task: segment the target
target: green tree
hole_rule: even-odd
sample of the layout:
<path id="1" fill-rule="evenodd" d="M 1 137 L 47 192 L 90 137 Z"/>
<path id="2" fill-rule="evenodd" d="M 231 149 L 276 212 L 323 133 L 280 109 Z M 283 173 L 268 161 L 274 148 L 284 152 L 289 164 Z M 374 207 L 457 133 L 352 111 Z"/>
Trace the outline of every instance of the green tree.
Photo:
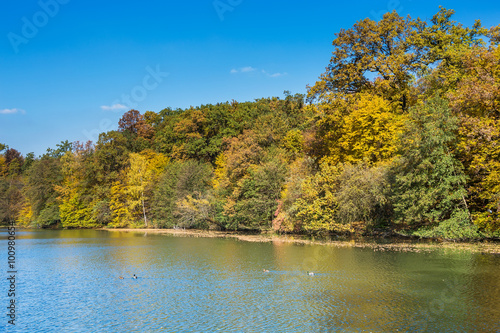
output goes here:
<path id="1" fill-rule="evenodd" d="M 235 204 L 225 206 L 226 212 L 230 214 L 230 219 L 233 225 L 238 229 L 266 230 L 271 228 L 271 224 L 275 213 L 286 176 L 286 166 L 283 158 L 279 156 L 279 152 L 269 152 L 261 165 L 251 167 L 247 170 L 247 174 L 239 181 L 237 186 L 231 195 L 229 203 Z"/>
<path id="2" fill-rule="evenodd" d="M 68 152 L 72 150 L 72 143 L 71 143 L 67 140 L 63 141 L 62 141 L 58 144 L 56 144 L 57 149 L 48 148 L 46 154 L 54 158 L 59 158 L 63 156 L 66 152 Z"/>
<path id="3" fill-rule="evenodd" d="M 211 208 L 212 203 L 210 199 L 211 195 L 212 167 L 208 164 L 194 160 L 186 161 L 174 161 L 168 164 L 162 173 L 158 182 L 158 186 L 154 189 L 152 201 L 152 207 L 153 222 L 156 227 L 205 227 L 216 222 L 212 219 Z"/>
<path id="4" fill-rule="evenodd" d="M 457 127 L 457 118 L 452 115 L 445 100 L 436 97 L 430 100 L 423 105 L 412 108 L 409 115 L 410 119 L 407 123 L 407 128 L 402 138 L 401 149 L 401 157 L 394 167 L 394 185 L 393 190 L 394 214 L 394 222 L 412 230 L 427 230 L 422 234 L 451 238 L 471 238 L 478 236 L 470 223 L 470 217 L 465 197 L 465 177 L 462 167 L 458 161 L 452 154 L 449 147 L 456 141 Z"/>
<path id="5" fill-rule="evenodd" d="M 99 182 L 109 184 L 116 180 L 120 171 L 127 166 L 128 160 L 128 151 L 126 147 L 126 138 L 119 132 L 115 131 L 111 131 L 106 133 L 101 133 L 95 148 L 94 159 L 95 157 L 95 171 Z"/>
<path id="6" fill-rule="evenodd" d="M 35 160 L 35 156 L 33 152 L 29 152 L 31 153 L 26 154 L 23 166 L 22 167 L 22 171 L 25 172 L 29 169 Z"/>
<path id="7" fill-rule="evenodd" d="M 20 212 L 22 208 L 23 199 L 21 191 L 23 185 L 19 177 L 11 177 L 13 176 L 4 179 L 0 177 L 0 224 L 16 221 L 18 219 Z"/>
<path id="8" fill-rule="evenodd" d="M 250 171 L 260 164 L 265 154 L 265 150 L 259 145 L 258 138 L 255 132 L 251 131 L 245 131 L 237 137 L 225 140 L 227 147 L 223 153 L 219 155 L 216 161 L 215 177 L 214 182 L 214 191 L 217 202 L 218 214 L 218 220 L 222 221 L 227 229 L 238 229 L 238 221 L 235 217 L 237 201 L 241 199 L 242 187 L 250 177 Z"/>
<path id="9" fill-rule="evenodd" d="M 27 202 L 24 204 L 30 207 L 25 210 L 31 218 L 30 223 L 34 225 L 44 227 L 60 222 L 59 204 L 57 200 L 58 194 L 54 188 L 62 183 L 63 178 L 61 170 L 61 165 L 59 159 L 45 155 L 40 159 L 35 161 L 27 173 L 26 185 L 22 190 Z"/>
<path id="10" fill-rule="evenodd" d="M 471 28 L 465 27 L 461 24 L 450 19 L 455 12 L 444 8 L 440 7 L 440 11 L 434 16 L 421 37 L 428 49 L 427 53 L 427 57 L 434 68 L 427 68 L 424 74 L 430 73 L 429 77 L 424 77 L 425 88 L 419 90 L 424 93 L 420 97 L 427 100 L 437 94 L 441 96 L 450 89 L 455 87 L 463 75 L 463 58 L 466 53 L 476 53 L 480 47 L 484 46 L 484 39 L 488 36 L 488 31 L 481 26 L 481 22 L 477 19 Z"/>
<path id="11" fill-rule="evenodd" d="M 454 151 L 464 167 L 468 178 L 467 187 L 469 206 L 473 216 L 474 223 L 486 232 L 498 232 L 500 228 L 500 208 L 498 199 L 500 195 L 500 149 L 498 143 L 500 139 L 500 48 L 493 43 L 488 47 L 475 47 L 460 54 L 458 66 L 446 68 L 439 66 L 432 75 L 436 77 L 434 89 L 439 90 L 450 99 L 450 106 L 453 112 L 459 119 L 459 139 Z"/>
<path id="12" fill-rule="evenodd" d="M 335 195 L 338 205 L 338 209 L 336 215 L 336 220 L 344 224 L 352 224 L 359 231 L 364 231 L 367 227 L 386 226 L 392 215 L 392 206 L 390 200 L 390 193 L 389 168 L 387 164 L 375 166 L 372 166 L 362 163 L 355 165 L 345 165 L 343 171 L 339 177 L 339 185 Z"/>

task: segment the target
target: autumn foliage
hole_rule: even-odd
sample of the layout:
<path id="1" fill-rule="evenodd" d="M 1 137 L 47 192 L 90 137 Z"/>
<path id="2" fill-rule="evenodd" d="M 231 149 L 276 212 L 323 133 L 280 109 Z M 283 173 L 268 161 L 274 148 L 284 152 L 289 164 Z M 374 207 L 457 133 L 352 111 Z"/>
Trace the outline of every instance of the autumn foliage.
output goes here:
<path id="1" fill-rule="evenodd" d="M 63 142 L 42 156 L 26 155 L 0 144 L 0 220 L 29 226 L 77 228 L 104 227 L 193 228 L 260 231 L 271 230 L 280 233 L 332 233 L 343 234 L 392 233 L 451 239 L 471 239 L 500 236 L 500 68 L 499 27 L 485 29 L 478 21 L 470 28 L 452 20 L 454 11 L 441 8 L 429 21 L 400 16 L 395 12 L 385 14 L 379 22 L 368 19 L 357 22 L 352 28 L 339 31 L 334 40 L 332 58 L 316 83 L 308 89 L 307 95 L 285 93 L 284 97 L 263 98 L 250 102 L 229 102 L 175 110 L 167 108 L 158 112 L 130 110 L 120 119 L 116 131 L 101 133 L 96 143 Z"/>

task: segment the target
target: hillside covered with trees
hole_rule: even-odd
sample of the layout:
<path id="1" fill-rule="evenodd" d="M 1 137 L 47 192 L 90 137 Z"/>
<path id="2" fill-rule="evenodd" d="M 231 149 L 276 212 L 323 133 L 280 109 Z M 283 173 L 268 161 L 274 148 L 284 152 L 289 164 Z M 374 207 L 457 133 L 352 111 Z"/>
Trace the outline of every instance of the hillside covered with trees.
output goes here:
<path id="1" fill-rule="evenodd" d="M 335 233 L 339 234 L 385 232 L 451 239 L 474 239 L 500 236 L 500 26 L 485 29 L 478 20 L 471 28 L 452 20 L 453 11 L 442 8 L 429 22 L 388 12 L 379 23 L 367 18 L 336 34 L 332 57 L 319 81 L 309 88 L 307 96 L 285 92 L 284 97 L 263 98 L 250 102 L 229 102 L 175 110 L 167 108 L 159 112 L 130 110 L 123 115 L 116 131 L 101 133 L 97 142 L 62 142 L 42 156 L 24 155 L 4 144 L 0 145 L 0 221 L 15 221 L 21 226 L 44 227 L 59 225 L 65 228 L 121 227 L 186 228 L 273 231 L 280 233 Z"/>

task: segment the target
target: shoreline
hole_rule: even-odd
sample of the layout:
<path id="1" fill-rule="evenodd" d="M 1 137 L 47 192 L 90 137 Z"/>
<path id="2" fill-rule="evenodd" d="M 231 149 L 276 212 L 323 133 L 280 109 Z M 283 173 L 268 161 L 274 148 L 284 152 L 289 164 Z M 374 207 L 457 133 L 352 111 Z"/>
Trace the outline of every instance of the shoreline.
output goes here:
<path id="1" fill-rule="evenodd" d="M 449 250 L 459 250 L 485 254 L 500 255 L 500 243 L 485 241 L 475 243 L 442 241 L 412 240 L 404 241 L 400 239 L 390 238 L 379 238 L 342 240 L 320 239 L 308 239 L 307 236 L 296 235 L 258 234 L 245 234 L 240 232 L 222 231 L 195 230 L 191 229 L 139 229 L 125 228 L 121 229 L 99 228 L 94 230 L 100 230 L 112 232 L 131 232 L 144 233 L 163 234 L 182 237 L 221 238 L 234 238 L 242 241 L 267 243 L 271 242 L 310 245 L 321 245 L 345 248 L 370 248 L 376 251 L 426 252 L 442 249 Z M 376 241 L 387 241 L 384 243 L 380 243 Z"/>

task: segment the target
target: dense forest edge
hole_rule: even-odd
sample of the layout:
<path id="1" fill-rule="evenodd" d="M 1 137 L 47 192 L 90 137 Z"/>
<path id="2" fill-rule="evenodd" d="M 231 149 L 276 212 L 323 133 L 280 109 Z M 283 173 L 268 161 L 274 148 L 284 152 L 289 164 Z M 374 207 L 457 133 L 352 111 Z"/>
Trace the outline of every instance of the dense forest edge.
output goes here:
<path id="1" fill-rule="evenodd" d="M 0 144 L 0 220 L 4 225 L 13 222 L 20 226 L 42 228 L 180 228 L 231 231 L 274 232 L 280 234 L 397 235 L 456 240 L 500 239 L 500 25 L 485 29 L 479 20 L 470 28 L 452 20 L 455 11 L 441 8 L 429 22 L 388 12 L 379 22 L 366 18 L 349 29 L 338 32 L 333 42 L 334 50 L 325 71 L 305 95 L 285 92 L 284 97 L 262 98 L 249 103 L 234 101 L 175 110 L 167 108 L 159 112 L 130 110 L 119 121 L 118 130 L 101 133 L 97 142 L 62 142 L 37 158 L 32 152 L 25 155 L 5 144 Z"/>

